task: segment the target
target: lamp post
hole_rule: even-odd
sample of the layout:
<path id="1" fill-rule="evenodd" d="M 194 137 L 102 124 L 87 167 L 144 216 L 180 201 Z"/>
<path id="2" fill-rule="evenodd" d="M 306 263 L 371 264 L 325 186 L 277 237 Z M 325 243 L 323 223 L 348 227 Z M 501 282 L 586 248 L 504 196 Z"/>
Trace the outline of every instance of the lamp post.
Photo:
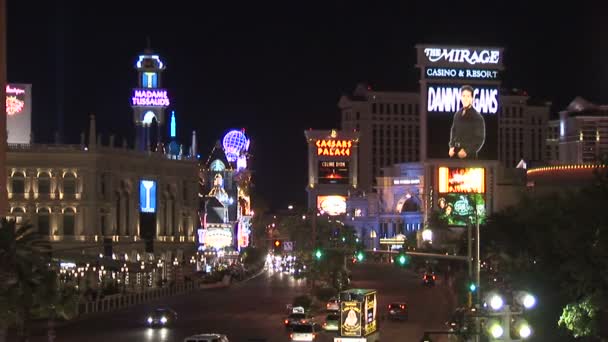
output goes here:
<path id="1" fill-rule="evenodd" d="M 496 293 L 491 293 L 487 295 L 485 305 L 489 305 L 490 309 L 493 311 L 489 313 L 490 320 L 487 325 L 487 332 L 492 339 L 499 340 L 503 342 L 512 342 L 525 340 L 532 335 L 532 328 L 525 319 L 516 317 L 523 314 L 525 309 L 532 309 L 536 304 L 536 299 L 532 294 L 522 291 L 520 291 L 515 294 L 514 300 L 516 307 L 506 304 L 501 296 Z M 513 332 L 515 336 L 510 333 Z"/>

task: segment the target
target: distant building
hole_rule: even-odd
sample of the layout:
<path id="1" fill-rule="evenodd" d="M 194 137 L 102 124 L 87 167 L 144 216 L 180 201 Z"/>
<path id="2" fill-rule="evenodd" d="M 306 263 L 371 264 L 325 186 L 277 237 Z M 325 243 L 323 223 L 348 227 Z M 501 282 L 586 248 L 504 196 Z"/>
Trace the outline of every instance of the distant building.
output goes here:
<path id="1" fill-rule="evenodd" d="M 608 156 L 608 105 L 595 105 L 577 96 L 570 104 L 567 108 L 559 113 L 559 164 L 592 164 L 600 161 Z M 552 123 L 553 128 L 558 124 Z"/>

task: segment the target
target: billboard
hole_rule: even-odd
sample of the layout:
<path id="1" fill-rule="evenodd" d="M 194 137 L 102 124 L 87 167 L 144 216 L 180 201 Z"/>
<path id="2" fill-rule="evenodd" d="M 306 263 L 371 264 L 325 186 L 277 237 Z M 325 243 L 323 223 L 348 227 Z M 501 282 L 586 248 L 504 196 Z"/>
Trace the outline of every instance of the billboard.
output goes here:
<path id="1" fill-rule="evenodd" d="M 500 106 L 500 88 L 503 66 L 503 48 L 483 47 L 417 45 L 417 66 L 420 70 L 420 86 L 422 114 L 421 136 L 426 136 L 426 144 L 421 145 L 423 152 L 423 158 L 440 159 L 446 158 L 461 159 L 478 159 L 495 160 L 498 156 L 498 124 L 497 116 Z"/>
<path id="2" fill-rule="evenodd" d="M 438 187 L 439 193 L 485 193 L 485 168 L 459 168 L 439 167 Z"/>
<path id="3" fill-rule="evenodd" d="M 499 91 L 498 86 L 491 86 L 471 85 L 464 83 L 450 84 L 428 83 L 426 89 L 427 137 L 427 154 L 429 158 L 489 159 L 497 159 L 497 115 L 499 108 Z"/>
<path id="4" fill-rule="evenodd" d="M 469 224 L 474 224 L 478 218 L 480 224 L 484 223 L 486 219 L 485 199 L 483 194 L 472 194 L 448 193 L 439 195 L 437 206 L 440 212 L 439 218 L 448 225 L 455 226 L 466 226 Z"/>
<path id="5" fill-rule="evenodd" d="M 317 208 L 323 211 L 329 215 L 332 216 L 344 214 L 346 213 L 346 197 L 339 195 L 325 195 L 321 196 L 317 196 Z"/>
<path id="6" fill-rule="evenodd" d="M 6 103 L 7 125 L 7 142 L 10 144 L 29 144 L 31 141 L 31 111 L 32 105 L 31 88 L 31 84 L 7 84 L 6 89 Z"/>
<path id="7" fill-rule="evenodd" d="M 156 181 L 150 180 L 140 180 L 140 212 L 145 213 L 156 213 L 156 185 L 157 187 Z"/>
<path id="8" fill-rule="evenodd" d="M 362 336 L 362 307 L 361 309 L 363 303 L 359 301 L 341 301 L 340 304 L 341 308 L 340 310 L 341 314 L 340 335 L 346 337 L 358 337 Z"/>
<path id="9" fill-rule="evenodd" d="M 318 184 L 349 184 L 349 173 L 348 162 L 344 161 L 319 161 L 318 170 Z"/>
<path id="10" fill-rule="evenodd" d="M 208 229 L 203 229 L 201 233 L 199 233 L 199 241 L 203 241 L 204 247 L 219 249 L 232 246 L 233 242 L 233 233 L 231 228 L 206 228 Z"/>

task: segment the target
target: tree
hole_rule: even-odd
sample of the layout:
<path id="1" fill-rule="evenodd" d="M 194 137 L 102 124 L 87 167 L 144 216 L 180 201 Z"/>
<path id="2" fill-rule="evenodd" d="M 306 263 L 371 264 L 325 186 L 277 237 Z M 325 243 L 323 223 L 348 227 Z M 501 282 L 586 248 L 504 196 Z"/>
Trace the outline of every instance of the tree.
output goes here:
<path id="1" fill-rule="evenodd" d="M 559 341 L 559 336 L 553 335 L 558 321 L 573 334 L 596 331 L 595 338 L 605 337 L 603 331 L 586 329 L 588 321 L 573 319 L 573 314 L 585 310 L 600 310 L 608 297 L 608 275 L 602 271 L 608 268 L 608 217 L 605 213 L 608 203 L 608 184 L 605 174 L 601 174 L 593 185 L 578 191 L 538 197 L 524 196 L 516 206 L 491 216 L 482 231 L 482 239 L 485 259 L 491 258 L 498 260 L 500 272 L 507 275 L 514 288 L 531 290 L 541 298 L 539 302 L 543 304 L 536 311 L 542 314 L 535 315 L 536 334 L 543 336 L 546 340 Z M 607 323 L 597 319 L 598 327 Z M 594 298 L 592 302 L 584 298 Z"/>
<path id="2" fill-rule="evenodd" d="M 55 341 L 55 321 L 57 318 L 67 320 L 71 319 L 77 314 L 79 297 L 78 292 L 74 287 L 61 287 L 57 274 L 55 270 L 47 270 L 44 274 L 41 284 L 36 290 L 35 294 L 36 300 L 36 305 L 33 312 L 37 317 L 47 318 L 48 324 L 47 336 L 49 342 Z"/>
<path id="3" fill-rule="evenodd" d="M 1 219 L 0 224 L 0 277 L 3 285 L 0 291 L 2 310 L 5 314 L 0 316 L 0 327 L 6 336 L 6 330 L 10 324 L 17 324 L 19 341 L 26 341 L 30 311 L 34 305 L 35 291 L 43 281 L 50 255 L 50 244 L 39 235 L 30 224 L 17 225 L 14 220 Z"/>

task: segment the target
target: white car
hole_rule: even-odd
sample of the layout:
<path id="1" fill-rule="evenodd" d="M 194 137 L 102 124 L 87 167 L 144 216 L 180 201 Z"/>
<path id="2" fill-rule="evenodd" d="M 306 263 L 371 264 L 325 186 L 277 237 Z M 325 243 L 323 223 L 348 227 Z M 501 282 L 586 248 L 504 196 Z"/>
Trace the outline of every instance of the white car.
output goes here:
<path id="1" fill-rule="evenodd" d="M 290 334 L 290 340 L 294 342 L 306 341 L 310 342 L 315 340 L 317 333 L 314 324 L 297 324 L 292 326 L 292 330 Z"/>
<path id="2" fill-rule="evenodd" d="M 219 334 L 212 333 L 208 334 L 200 334 L 191 336 L 184 339 L 184 342 L 229 342 L 229 341 L 226 335 L 222 334 Z"/>

